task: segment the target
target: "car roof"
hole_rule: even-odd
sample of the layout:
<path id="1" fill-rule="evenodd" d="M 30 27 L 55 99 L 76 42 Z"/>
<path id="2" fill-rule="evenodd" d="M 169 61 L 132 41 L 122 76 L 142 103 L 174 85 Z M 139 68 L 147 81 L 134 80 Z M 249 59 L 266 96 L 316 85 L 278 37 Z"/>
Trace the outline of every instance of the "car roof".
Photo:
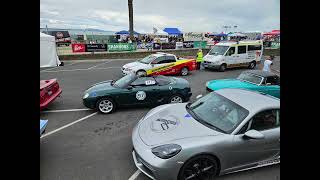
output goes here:
<path id="1" fill-rule="evenodd" d="M 268 95 L 255 91 L 248 90 L 242 89 L 219 89 L 221 90 L 213 91 L 221 95 L 238 104 L 246 109 L 250 112 L 255 112 L 260 111 L 266 109 L 276 108 L 280 108 L 280 99 L 277 98 L 272 96 Z"/>
<path id="2" fill-rule="evenodd" d="M 260 70 L 248 70 L 246 71 L 241 72 L 244 73 L 249 73 L 257 75 L 264 77 L 276 77 L 274 76 L 278 77 L 279 76 L 274 73 Z"/>
<path id="3" fill-rule="evenodd" d="M 166 56 L 176 56 L 173 54 L 165 53 L 161 52 L 157 52 L 159 53 L 151 54 L 157 57 Z"/>

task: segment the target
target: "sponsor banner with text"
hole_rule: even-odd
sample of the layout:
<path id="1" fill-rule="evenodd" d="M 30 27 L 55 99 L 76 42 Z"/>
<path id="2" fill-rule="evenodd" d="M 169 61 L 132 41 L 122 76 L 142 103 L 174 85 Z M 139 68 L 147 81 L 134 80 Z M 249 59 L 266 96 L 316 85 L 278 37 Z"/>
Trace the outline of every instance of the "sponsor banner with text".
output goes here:
<path id="1" fill-rule="evenodd" d="M 76 53 L 79 52 L 85 52 L 86 51 L 85 48 L 85 44 L 72 44 L 72 51 Z"/>

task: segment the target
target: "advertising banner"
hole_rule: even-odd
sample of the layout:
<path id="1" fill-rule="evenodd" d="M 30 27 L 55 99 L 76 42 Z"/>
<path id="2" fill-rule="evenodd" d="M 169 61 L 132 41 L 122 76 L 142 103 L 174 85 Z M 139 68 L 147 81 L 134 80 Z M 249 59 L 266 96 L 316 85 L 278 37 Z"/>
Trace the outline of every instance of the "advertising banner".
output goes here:
<path id="1" fill-rule="evenodd" d="M 108 50 L 109 52 L 122 51 L 135 51 L 137 48 L 137 44 L 135 43 L 109 43 L 108 45 L 107 43 Z"/>
<path id="2" fill-rule="evenodd" d="M 205 33 L 201 32 L 186 32 L 188 33 L 184 33 L 183 36 L 184 40 L 187 41 L 203 41 L 205 37 Z"/>
<path id="3" fill-rule="evenodd" d="M 176 42 L 176 49 L 182 49 L 183 47 L 183 42 Z"/>
<path id="4" fill-rule="evenodd" d="M 85 44 L 72 44 L 72 51 L 76 53 L 79 52 L 85 52 L 86 51 L 85 46 Z"/>
<path id="5" fill-rule="evenodd" d="M 184 41 L 183 44 L 183 48 L 194 48 L 194 42 L 192 41 Z"/>
<path id="6" fill-rule="evenodd" d="M 175 49 L 176 47 L 176 43 L 162 43 L 161 46 L 162 49 Z"/>
<path id="7" fill-rule="evenodd" d="M 206 48 L 207 44 L 207 42 L 205 41 L 194 41 L 194 48 Z"/>
<path id="8" fill-rule="evenodd" d="M 86 52 L 96 52 L 107 51 L 107 46 L 104 44 L 86 44 Z"/>

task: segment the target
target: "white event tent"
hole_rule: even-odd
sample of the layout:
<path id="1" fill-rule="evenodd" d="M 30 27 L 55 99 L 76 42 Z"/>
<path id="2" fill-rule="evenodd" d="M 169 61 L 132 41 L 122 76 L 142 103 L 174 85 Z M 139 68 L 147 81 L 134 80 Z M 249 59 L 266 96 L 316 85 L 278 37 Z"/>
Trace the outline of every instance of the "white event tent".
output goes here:
<path id="1" fill-rule="evenodd" d="M 60 65 L 61 63 L 57 55 L 56 48 L 55 37 L 40 32 L 40 67 L 55 67 Z"/>

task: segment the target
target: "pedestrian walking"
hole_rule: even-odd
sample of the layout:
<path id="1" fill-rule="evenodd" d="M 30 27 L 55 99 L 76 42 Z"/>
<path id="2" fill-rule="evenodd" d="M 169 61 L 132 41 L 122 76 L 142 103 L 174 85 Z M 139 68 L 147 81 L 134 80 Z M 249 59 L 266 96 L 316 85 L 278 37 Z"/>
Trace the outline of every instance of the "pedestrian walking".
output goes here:
<path id="1" fill-rule="evenodd" d="M 199 49 L 196 57 L 197 66 L 197 70 L 200 70 L 201 64 L 203 60 L 203 56 L 202 49 Z"/>
<path id="2" fill-rule="evenodd" d="M 270 69 L 271 65 L 273 65 L 273 62 L 272 62 L 274 58 L 273 56 L 267 56 L 265 62 L 264 60 L 263 71 L 271 72 L 271 67 Z"/>

